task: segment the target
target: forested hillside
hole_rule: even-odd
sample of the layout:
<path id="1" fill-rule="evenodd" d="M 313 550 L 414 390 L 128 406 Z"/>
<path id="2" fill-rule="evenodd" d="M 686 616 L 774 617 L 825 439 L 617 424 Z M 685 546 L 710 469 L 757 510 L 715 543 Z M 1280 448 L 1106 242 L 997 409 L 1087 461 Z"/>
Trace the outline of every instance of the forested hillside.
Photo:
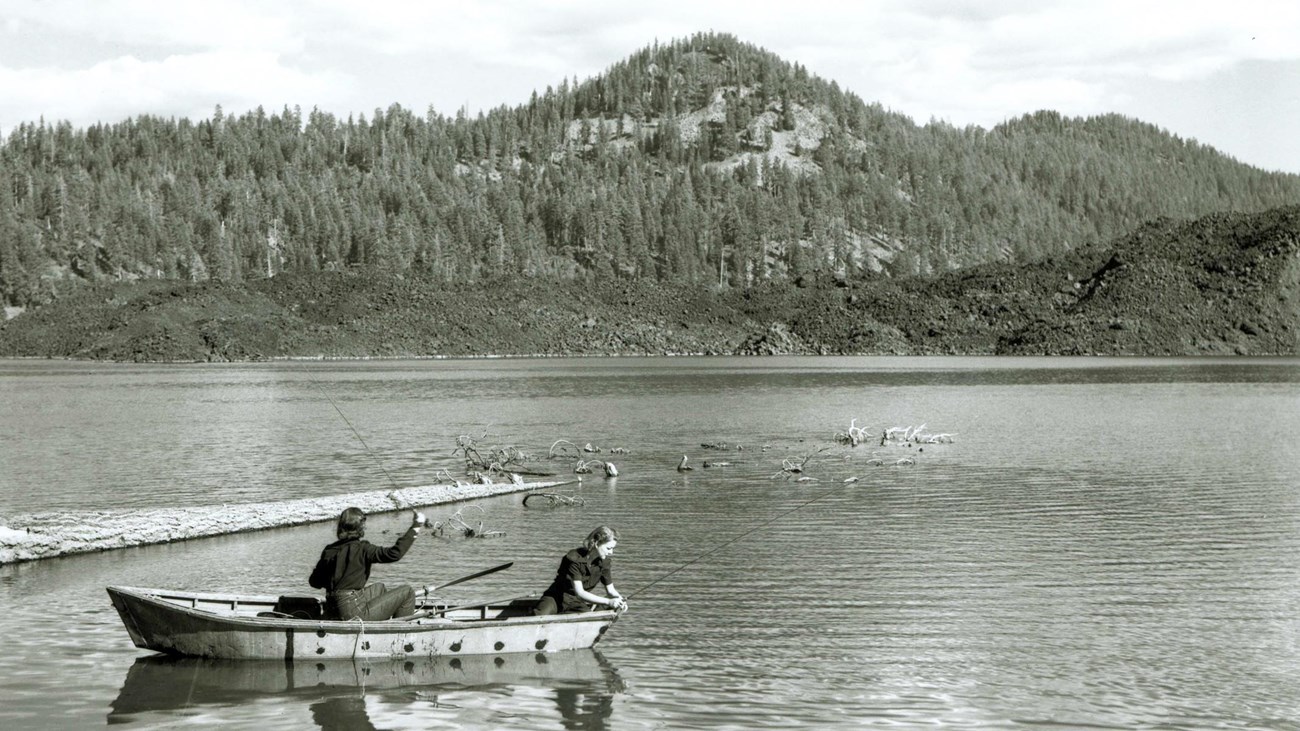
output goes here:
<path id="1" fill-rule="evenodd" d="M 291 273 L 251 280 L 100 282 L 81 287 L 54 302 L 0 324 L 0 357 L 48 357 L 143 361 L 212 361 L 331 357 L 351 358 L 498 355 L 836 354 L 1193 355 L 1297 355 L 1300 351 L 1300 205 L 1252 214 L 1213 214 L 1194 221 L 1159 220 L 1118 239 L 1038 262 L 985 264 L 937 276 L 844 280 L 829 274 L 802 278 L 797 286 L 771 281 L 748 289 L 707 287 L 646 279 L 579 279 L 555 282 L 519 276 L 479 282 L 447 282 L 431 275 L 358 269 L 339 272 Z"/>
<path id="2" fill-rule="evenodd" d="M 565 280 L 587 276 L 744 288 L 819 274 L 851 279 L 879 274 L 929 274 L 994 261 L 1028 262 L 1122 235 L 1156 216 L 1192 218 L 1216 211 L 1256 211 L 1300 202 L 1300 176 L 1262 172 L 1142 122 L 1115 116 L 1075 119 L 1040 111 L 987 130 L 934 123 L 921 126 L 807 73 L 801 66 L 726 35 L 704 34 L 640 51 L 588 81 L 563 81 L 520 104 L 473 117 L 392 108 L 345 120 L 296 108 L 198 120 L 145 117 L 78 130 L 65 122 L 21 123 L 0 146 L 0 297 L 7 306 L 41 305 L 83 280 L 150 278 L 239 282 L 287 272 L 364 268 L 460 282 L 518 276 Z"/>

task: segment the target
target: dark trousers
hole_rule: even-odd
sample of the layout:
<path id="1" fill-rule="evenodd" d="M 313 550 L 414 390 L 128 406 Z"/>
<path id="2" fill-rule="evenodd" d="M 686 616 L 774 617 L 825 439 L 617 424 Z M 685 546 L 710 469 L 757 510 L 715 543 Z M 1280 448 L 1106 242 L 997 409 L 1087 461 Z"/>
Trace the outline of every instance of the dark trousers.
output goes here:
<path id="1" fill-rule="evenodd" d="M 360 619 L 366 621 L 380 621 L 413 614 L 415 605 L 414 590 L 408 584 L 388 591 L 383 583 L 373 583 L 360 590 L 334 592 L 329 598 L 338 617 L 343 620 Z"/>
<path id="2" fill-rule="evenodd" d="M 537 616 L 552 615 L 552 614 L 590 611 L 595 607 L 573 596 L 566 604 L 565 597 L 558 598 L 552 595 L 543 595 L 532 611 L 532 615 Z"/>

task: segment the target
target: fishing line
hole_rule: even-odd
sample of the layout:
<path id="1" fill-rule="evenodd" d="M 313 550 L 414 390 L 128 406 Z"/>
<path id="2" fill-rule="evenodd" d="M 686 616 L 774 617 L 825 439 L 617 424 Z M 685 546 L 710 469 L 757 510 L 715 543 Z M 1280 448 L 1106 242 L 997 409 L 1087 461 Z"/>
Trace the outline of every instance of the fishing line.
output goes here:
<path id="1" fill-rule="evenodd" d="M 306 373 L 309 380 L 320 390 L 342 419 L 388 479 L 395 490 L 401 489 L 378 457 L 369 447 L 364 439 L 337 405 L 324 387 L 312 377 L 310 373 Z M 397 502 L 395 498 L 393 502 Z"/>
<path id="2" fill-rule="evenodd" d="M 807 506 L 836 491 L 841 486 L 836 486 L 821 493 L 789 510 L 785 511 L 770 519 L 753 527 L 708 551 L 683 565 L 645 585 L 625 597 L 629 599 L 671 576 L 749 535 L 758 530 L 782 518 Z"/>

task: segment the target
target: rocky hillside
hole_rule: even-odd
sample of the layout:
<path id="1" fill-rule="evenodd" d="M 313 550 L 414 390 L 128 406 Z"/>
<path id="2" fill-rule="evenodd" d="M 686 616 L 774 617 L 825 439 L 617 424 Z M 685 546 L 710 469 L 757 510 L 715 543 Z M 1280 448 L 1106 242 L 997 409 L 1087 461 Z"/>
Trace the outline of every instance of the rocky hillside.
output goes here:
<path id="1" fill-rule="evenodd" d="M 450 286 L 439 280 L 392 273 L 339 272 L 288 274 L 244 283 L 152 281 L 91 285 L 0 325 L 0 355 L 139 361 L 218 361 L 305 357 L 405 357 L 495 355 L 785 354 L 1128 354 L 1137 355 L 1260 354 L 1300 354 L 1300 206 L 1253 214 L 1219 214 L 1188 222 L 1160 220 L 1111 243 L 1029 266 L 990 265 L 933 278 L 806 276 L 795 285 L 716 289 L 593 278 L 558 283 L 522 278 Z"/>
<path id="2" fill-rule="evenodd" d="M 1248 354 L 1297 354 L 1300 335 L 1300 208 L 1293 207 L 1256 215 L 1214 215 L 1189 223 L 1161 221 L 1147 225 L 1110 247 L 1054 267 L 1060 287 L 1051 293 L 1040 289 L 1046 305 L 1037 319 L 999 342 L 999 353 Z"/>

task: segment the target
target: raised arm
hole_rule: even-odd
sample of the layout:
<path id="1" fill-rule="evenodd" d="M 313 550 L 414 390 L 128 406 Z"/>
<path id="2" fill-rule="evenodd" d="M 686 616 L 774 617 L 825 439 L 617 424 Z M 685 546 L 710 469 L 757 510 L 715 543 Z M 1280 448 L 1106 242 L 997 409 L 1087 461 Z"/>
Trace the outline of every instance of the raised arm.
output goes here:
<path id="1" fill-rule="evenodd" d="M 365 546 L 366 556 L 370 563 L 386 563 L 399 561 L 409 550 L 425 521 L 425 516 L 418 511 L 414 513 L 412 524 L 397 540 L 394 545 L 386 548 L 367 543 Z"/>

